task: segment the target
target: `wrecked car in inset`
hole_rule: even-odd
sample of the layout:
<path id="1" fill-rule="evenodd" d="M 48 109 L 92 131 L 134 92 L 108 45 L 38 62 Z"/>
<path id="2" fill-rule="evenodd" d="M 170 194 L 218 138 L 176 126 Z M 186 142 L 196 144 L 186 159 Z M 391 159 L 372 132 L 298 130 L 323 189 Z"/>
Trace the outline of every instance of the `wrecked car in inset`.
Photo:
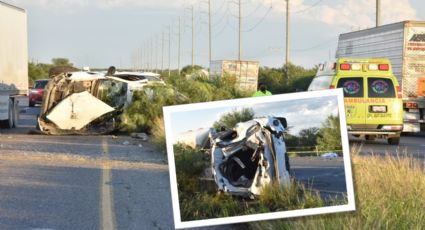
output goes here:
<path id="1" fill-rule="evenodd" d="M 115 68 L 111 68 L 106 74 L 98 72 L 70 72 L 60 73 L 52 77 L 46 87 L 38 121 L 38 127 L 43 133 L 52 135 L 65 134 L 103 134 L 111 132 L 118 128 L 118 123 L 119 115 L 123 112 L 124 108 L 130 104 L 135 91 L 142 90 L 145 86 L 155 84 L 165 85 L 165 83 L 160 79 L 158 74 L 149 73 L 127 72 L 115 72 Z"/>
<path id="2" fill-rule="evenodd" d="M 270 117 L 266 117 L 239 123 L 232 129 L 219 132 L 215 132 L 215 129 L 210 129 L 209 134 L 206 136 L 206 130 L 196 130 L 197 135 L 187 134 L 177 141 L 192 147 L 208 148 L 211 159 L 211 170 L 217 190 L 234 195 L 248 197 L 252 198 L 260 194 L 263 187 L 268 185 L 277 184 L 283 188 L 290 186 L 290 166 L 284 139 L 284 133 L 287 126 L 286 118 Z M 204 141 L 206 137 L 210 141 Z"/>

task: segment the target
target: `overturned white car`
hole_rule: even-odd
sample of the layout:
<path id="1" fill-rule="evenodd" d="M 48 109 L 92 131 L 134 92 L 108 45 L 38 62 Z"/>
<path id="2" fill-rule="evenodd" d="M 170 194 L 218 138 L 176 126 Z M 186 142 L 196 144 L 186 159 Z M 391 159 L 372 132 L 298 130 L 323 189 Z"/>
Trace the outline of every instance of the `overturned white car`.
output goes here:
<path id="1" fill-rule="evenodd" d="M 46 87 L 38 121 L 38 127 L 43 133 L 52 135 L 59 134 L 102 134 L 110 132 L 117 129 L 117 116 L 122 113 L 124 108 L 131 102 L 134 92 L 148 85 L 155 84 L 166 84 L 160 79 L 158 74 L 149 73 L 127 72 L 116 72 L 114 67 L 111 67 L 107 73 L 80 71 L 82 72 L 67 72 L 58 74 L 52 77 Z"/>
<path id="2" fill-rule="evenodd" d="M 282 186 L 288 186 L 290 181 L 289 171 L 290 169 L 289 161 L 283 136 L 285 129 L 287 126 L 285 118 L 268 117 L 253 120 L 237 124 L 234 129 L 225 131 L 211 135 L 211 165 L 214 178 L 219 190 L 236 195 L 247 196 L 251 197 L 259 194 L 263 186 L 273 183 L 277 183 Z"/>

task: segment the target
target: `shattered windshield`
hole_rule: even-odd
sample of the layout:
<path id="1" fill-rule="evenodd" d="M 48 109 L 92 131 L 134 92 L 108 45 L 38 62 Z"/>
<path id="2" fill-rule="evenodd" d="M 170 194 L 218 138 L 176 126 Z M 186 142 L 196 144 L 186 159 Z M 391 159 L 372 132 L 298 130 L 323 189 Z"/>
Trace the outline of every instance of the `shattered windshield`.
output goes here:
<path id="1" fill-rule="evenodd" d="M 117 108 L 123 107 L 126 101 L 127 93 L 127 84 L 122 82 L 118 82 L 110 80 L 102 80 L 99 85 L 98 90 L 98 98 L 107 104 L 112 107 Z"/>

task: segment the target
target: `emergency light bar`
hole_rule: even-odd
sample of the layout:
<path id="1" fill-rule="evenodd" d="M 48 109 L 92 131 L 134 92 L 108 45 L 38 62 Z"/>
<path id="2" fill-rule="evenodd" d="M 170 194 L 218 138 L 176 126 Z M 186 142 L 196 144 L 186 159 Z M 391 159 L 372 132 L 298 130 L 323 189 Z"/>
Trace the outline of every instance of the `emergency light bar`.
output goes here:
<path id="1" fill-rule="evenodd" d="M 348 71 L 349 70 L 361 70 L 362 68 L 362 64 L 360 63 L 351 63 L 353 64 L 347 63 L 341 63 L 340 66 L 340 70 Z M 368 70 L 375 71 L 379 70 L 380 71 L 388 71 L 389 69 L 389 64 L 368 64 Z"/>

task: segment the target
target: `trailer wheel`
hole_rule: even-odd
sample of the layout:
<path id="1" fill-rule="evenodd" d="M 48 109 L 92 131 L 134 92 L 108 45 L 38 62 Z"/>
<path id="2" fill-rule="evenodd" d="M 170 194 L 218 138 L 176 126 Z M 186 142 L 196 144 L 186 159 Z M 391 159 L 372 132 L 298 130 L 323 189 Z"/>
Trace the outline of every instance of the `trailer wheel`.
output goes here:
<path id="1" fill-rule="evenodd" d="M 400 137 L 391 137 L 393 138 L 388 138 L 388 144 L 393 145 L 399 145 L 400 139 Z"/>

